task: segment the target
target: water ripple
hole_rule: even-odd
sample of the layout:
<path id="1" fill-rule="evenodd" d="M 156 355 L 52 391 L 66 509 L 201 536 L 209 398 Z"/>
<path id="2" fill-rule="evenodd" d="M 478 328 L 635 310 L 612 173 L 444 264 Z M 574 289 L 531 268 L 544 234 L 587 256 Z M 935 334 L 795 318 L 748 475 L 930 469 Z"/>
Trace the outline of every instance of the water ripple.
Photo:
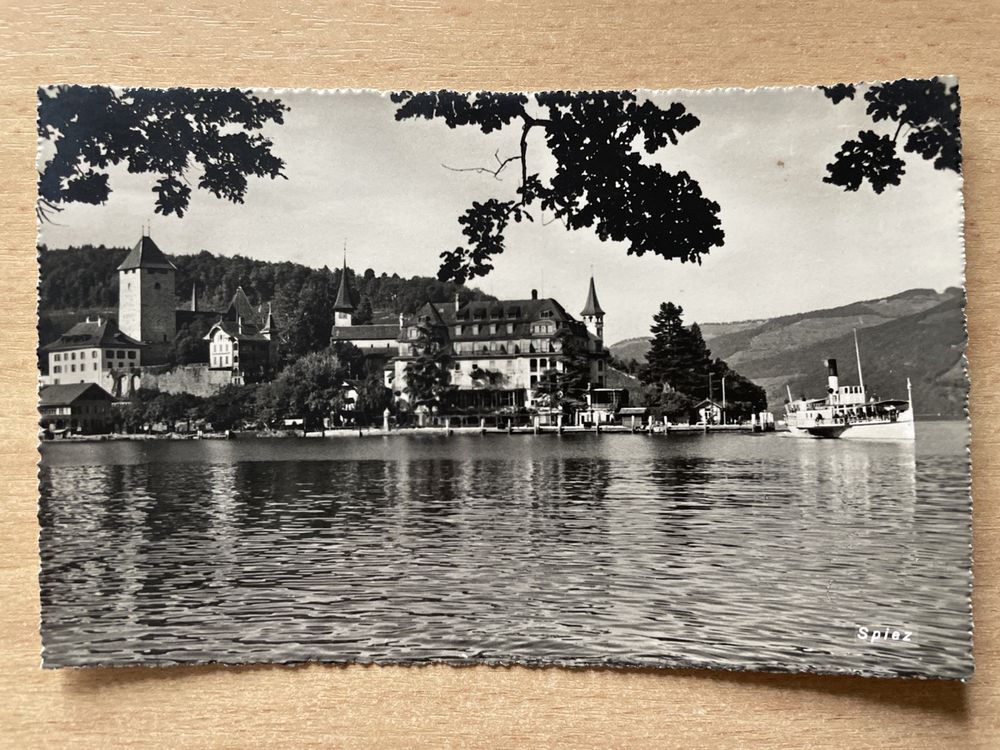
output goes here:
<path id="1" fill-rule="evenodd" d="M 917 447 L 794 440 L 773 436 L 530 436 L 45 445 L 41 478 L 43 644 L 45 666 L 254 661 L 556 663 L 570 665 L 708 666 L 963 678 L 971 674 L 970 517 L 964 423 L 923 425 Z M 911 640 L 870 643 L 856 637 L 860 626 L 911 631 Z"/>

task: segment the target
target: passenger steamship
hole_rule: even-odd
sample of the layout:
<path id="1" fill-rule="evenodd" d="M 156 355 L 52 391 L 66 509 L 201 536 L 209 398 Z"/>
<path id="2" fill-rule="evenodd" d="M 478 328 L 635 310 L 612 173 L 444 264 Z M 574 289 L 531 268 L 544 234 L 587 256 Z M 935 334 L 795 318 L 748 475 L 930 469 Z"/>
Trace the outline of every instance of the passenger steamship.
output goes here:
<path id="1" fill-rule="evenodd" d="M 789 389 L 789 402 L 786 407 L 786 422 L 791 435 L 800 437 L 889 440 L 915 440 L 915 431 L 911 383 L 907 377 L 907 400 L 878 400 L 869 397 L 863 383 L 860 359 L 858 354 L 859 385 L 839 385 L 836 359 L 829 359 L 824 362 L 828 368 L 828 389 L 825 398 L 793 400 Z M 857 339 L 855 331 L 855 344 L 857 348 Z"/>

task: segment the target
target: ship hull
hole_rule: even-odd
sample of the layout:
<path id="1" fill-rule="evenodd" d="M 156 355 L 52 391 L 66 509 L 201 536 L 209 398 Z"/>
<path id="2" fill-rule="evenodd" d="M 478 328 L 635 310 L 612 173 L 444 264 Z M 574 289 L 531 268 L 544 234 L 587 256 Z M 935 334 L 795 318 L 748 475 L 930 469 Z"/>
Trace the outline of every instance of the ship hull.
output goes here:
<path id="1" fill-rule="evenodd" d="M 885 440 L 908 441 L 915 440 L 915 425 L 908 413 L 904 413 L 900 418 L 894 421 L 876 422 L 864 422 L 845 425 L 841 424 L 820 426 L 814 425 L 800 426 L 789 424 L 789 436 L 804 438 L 855 440 Z"/>

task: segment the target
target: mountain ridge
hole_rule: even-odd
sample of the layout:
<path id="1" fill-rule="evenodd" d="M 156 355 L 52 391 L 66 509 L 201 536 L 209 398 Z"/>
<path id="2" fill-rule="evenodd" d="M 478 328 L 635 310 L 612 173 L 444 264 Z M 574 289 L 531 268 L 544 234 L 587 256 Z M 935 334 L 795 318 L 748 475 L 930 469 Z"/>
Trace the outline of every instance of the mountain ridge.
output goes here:
<path id="1" fill-rule="evenodd" d="M 767 390 L 770 410 L 781 412 L 789 388 L 795 395 L 820 396 L 825 388 L 824 358 L 838 358 L 842 383 L 857 383 L 853 330 L 858 329 L 865 383 L 869 390 L 886 397 L 905 397 L 907 375 L 913 383 L 916 413 L 964 416 L 967 385 L 963 356 L 965 352 L 964 293 L 960 288 L 950 287 L 941 292 L 929 289 L 912 289 L 884 297 L 858 301 L 845 305 L 755 321 L 740 321 L 730 324 L 704 324 L 700 326 L 713 355 L 722 358 Z M 610 345 L 611 353 L 621 360 L 644 360 L 649 337 L 636 337 Z"/>

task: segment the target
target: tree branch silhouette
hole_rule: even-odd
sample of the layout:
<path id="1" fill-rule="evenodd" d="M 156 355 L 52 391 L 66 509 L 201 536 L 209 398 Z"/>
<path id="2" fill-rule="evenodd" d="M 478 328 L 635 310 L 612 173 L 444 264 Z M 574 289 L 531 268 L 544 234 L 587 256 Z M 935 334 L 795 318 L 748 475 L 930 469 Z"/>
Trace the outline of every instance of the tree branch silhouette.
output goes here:
<path id="1" fill-rule="evenodd" d="M 467 169 L 497 176 L 513 161 L 521 161 L 520 182 L 513 199 L 494 198 L 474 204 L 458 217 L 467 244 L 442 253 L 438 278 L 461 283 L 492 271 L 494 258 L 505 250 L 504 232 L 511 222 L 534 221 L 530 208 L 536 206 L 563 222 L 568 229 L 593 228 L 601 241 L 627 242 L 627 254 L 642 255 L 648 252 L 684 262 L 698 262 L 712 247 L 724 245 L 724 234 L 720 225 L 718 204 L 704 197 L 697 182 L 684 171 L 672 174 L 642 159 L 643 153 L 652 155 L 701 123 L 678 102 L 663 110 L 649 101 L 640 103 L 633 92 L 544 92 L 532 95 L 485 92 L 469 94 L 447 91 L 416 93 L 405 91 L 390 95 L 397 105 L 396 119 L 442 119 L 448 127 L 477 126 L 485 134 L 513 125 L 519 129 L 519 155 L 498 161 L 497 170 L 484 167 Z M 545 180 L 530 168 L 528 154 L 529 137 L 535 132 L 543 133 L 544 144 L 556 162 L 555 174 Z"/>

